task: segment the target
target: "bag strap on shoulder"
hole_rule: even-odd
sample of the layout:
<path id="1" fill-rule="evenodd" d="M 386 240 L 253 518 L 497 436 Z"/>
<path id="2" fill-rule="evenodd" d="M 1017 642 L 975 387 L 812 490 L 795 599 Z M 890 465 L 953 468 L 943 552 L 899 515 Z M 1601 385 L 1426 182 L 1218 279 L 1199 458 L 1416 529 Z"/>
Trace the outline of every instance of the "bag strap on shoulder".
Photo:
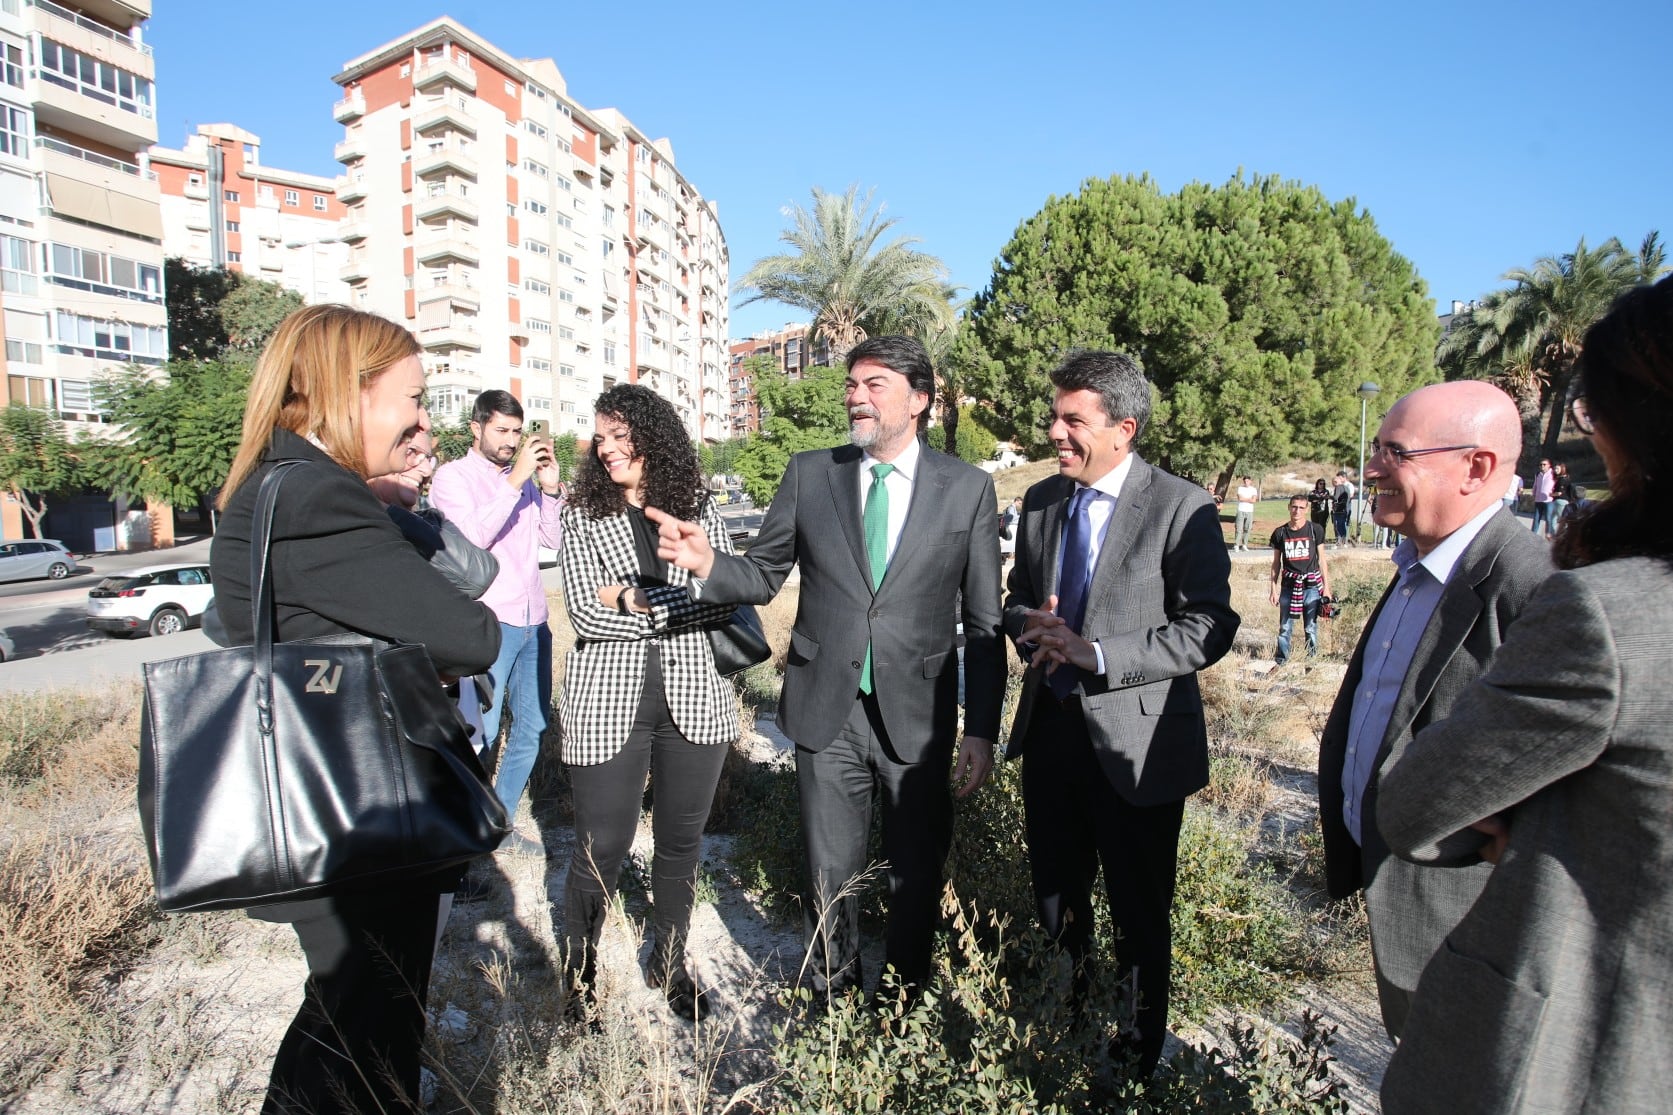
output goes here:
<path id="1" fill-rule="evenodd" d="M 254 528 L 250 547 L 253 648 L 252 661 L 259 729 L 265 738 L 272 732 L 272 706 L 271 697 L 274 631 L 270 552 L 271 534 L 279 489 L 287 472 L 304 464 L 300 461 L 283 461 L 270 468 L 261 481 L 253 514 Z"/>

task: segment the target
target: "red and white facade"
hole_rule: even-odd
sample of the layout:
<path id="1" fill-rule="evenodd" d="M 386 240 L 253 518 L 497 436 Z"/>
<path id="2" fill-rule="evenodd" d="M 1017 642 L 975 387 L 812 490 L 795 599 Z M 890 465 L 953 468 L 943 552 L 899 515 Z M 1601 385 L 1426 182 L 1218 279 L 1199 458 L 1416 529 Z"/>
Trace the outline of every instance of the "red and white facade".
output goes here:
<path id="1" fill-rule="evenodd" d="M 590 436 L 595 395 L 615 383 L 642 382 L 673 402 L 693 437 L 716 441 L 730 435 L 727 407 L 728 252 L 715 209 L 677 169 L 668 140 L 651 140 L 616 109 L 588 110 L 569 97 L 564 79 L 552 60 L 517 60 L 445 17 L 349 62 L 334 80 L 344 89 L 333 115 L 344 127 L 336 195 L 345 208 L 339 234 L 349 248 L 340 272 L 350 303 L 408 324 L 424 345 L 433 414 L 446 421 L 468 410 L 477 392 L 508 389 L 522 401 L 528 421 L 545 421 L 554 432 Z"/>

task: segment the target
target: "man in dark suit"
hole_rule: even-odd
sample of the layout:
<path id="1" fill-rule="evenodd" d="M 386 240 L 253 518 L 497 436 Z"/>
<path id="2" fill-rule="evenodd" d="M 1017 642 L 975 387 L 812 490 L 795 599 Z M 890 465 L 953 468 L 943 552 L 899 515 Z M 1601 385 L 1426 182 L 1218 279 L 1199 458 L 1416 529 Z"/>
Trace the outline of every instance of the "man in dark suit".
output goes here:
<path id="1" fill-rule="evenodd" d="M 699 527 L 648 511 L 662 526 L 661 558 L 696 573 L 704 602 L 765 602 L 773 597 L 793 566 L 801 567 L 800 592 L 778 712 L 778 726 L 794 741 L 809 885 L 805 900 L 809 973 L 815 990 L 835 992 L 861 983 L 857 900 L 850 883 L 864 868 L 873 801 L 880 799 L 889 890 L 886 962 L 906 985 L 920 984 L 928 975 L 944 864 L 952 834 L 948 767 L 960 798 L 977 788 L 990 773 L 1005 680 L 1000 632 L 997 503 L 990 477 L 971 465 L 928 449 L 918 440 L 934 393 L 933 367 L 921 346 L 906 337 L 878 337 L 848 352 L 846 393 L 852 445 L 793 456 L 757 537 L 744 556 L 716 555 Z M 958 622 L 963 618 L 965 732 L 954 759 L 959 694 Z"/>
<path id="2" fill-rule="evenodd" d="M 1421 728 L 1447 717 L 1455 700 L 1484 669 L 1529 596 L 1551 571 L 1548 544 L 1525 531 L 1501 501 L 1521 448 L 1521 428 L 1515 405 L 1503 391 L 1482 382 L 1462 381 L 1424 387 L 1398 400 L 1380 425 L 1364 475 L 1376 496 L 1375 523 L 1406 536 L 1392 556 L 1398 571 L 1365 627 L 1321 737 L 1318 782 L 1328 893 L 1336 899 L 1364 890 L 1383 1017 L 1390 1037 L 1399 1038 L 1421 970 L 1481 893 L 1491 869 L 1486 863 L 1423 867 L 1392 857 L 1376 824 L 1377 785 Z"/>
<path id="3" fill-rule="evenodd" d="M 1213 500 L 1202 488 L 1142 462 L 1133 452 L 1150 414 L 1150 386 L 1136 362 L 1124 354 L 1094 351 L 1074 354 L 1050 376 L 1055 389 L 1050 436 L 1058 451 L 1059 473 L 1027 491 L 1005 610 L 1005 628 L 1030 662 L 1007 755 L 1021 754 L 1030 864 L 1040 917 L 1047 931 L 1078 959 L 1086 956 L 1092 940 L 1091 885 L 1102 862 L 1121 978 L 1136 973 L 1138 1038 L 1131 1049 L 1143 1074 L 1155 1068 L 1165 1039 L 1171 950 L 1170 917 L 1184 799 L 1208 782 L 1207 736 L 1196 672 L 1219 660 L 1230 647 L 1240 619 L 1230 606 L 1230 565 Z"/>

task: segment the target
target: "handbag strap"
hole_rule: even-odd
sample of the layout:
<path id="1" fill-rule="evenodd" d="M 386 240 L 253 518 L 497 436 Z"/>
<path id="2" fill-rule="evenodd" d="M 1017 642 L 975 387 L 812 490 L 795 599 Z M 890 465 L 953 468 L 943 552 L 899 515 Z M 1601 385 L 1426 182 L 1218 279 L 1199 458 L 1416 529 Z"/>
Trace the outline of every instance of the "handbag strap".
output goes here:
<path id="1" fill-rule="evenodd" d="M 283 461 L 270 468 L 261 481 L 253 514 L 254 533 L 250 545 L 252 626 L 254 637 L 252 661 L 259 729 L 263 737 L 271 735 L 273 724 L 271 700 L 274 632 L 270 552 L 271 534 L 279 489 L 287 472 L 302 465 L 302 461 Z"/>

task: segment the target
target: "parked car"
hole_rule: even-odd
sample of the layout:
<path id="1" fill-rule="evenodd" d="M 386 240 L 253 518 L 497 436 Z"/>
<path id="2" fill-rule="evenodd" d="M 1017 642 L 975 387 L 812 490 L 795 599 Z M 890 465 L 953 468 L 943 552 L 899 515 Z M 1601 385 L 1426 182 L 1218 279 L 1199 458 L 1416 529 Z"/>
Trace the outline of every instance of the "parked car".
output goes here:
<path id="1" fill-rule="evenodd" d="M 146 567 L 121 575 L 104 578 L 88 595 L 86 620 L 90 628 L 118 635 L 126 635 L 142 630 L 153 636 L 171 634 L 199 625 L 213 597 L 209 566 L 205 564 L 172 564 Z"/>
<path id="2" fill-rule="evenodd" d="M 12 640 L 4 629 L 0 629 L 0 662 L 4 662 L 10 660 L 15 654 L 15 646 Z"/>
<path id="3" fill-rule="evenodd" d="M 65 578 L 77 568 L 78 555 L 70 551 L 60 541 L 45 539 L 0 543 L 0 583 L 44 577 L 56 580 Z"/>

